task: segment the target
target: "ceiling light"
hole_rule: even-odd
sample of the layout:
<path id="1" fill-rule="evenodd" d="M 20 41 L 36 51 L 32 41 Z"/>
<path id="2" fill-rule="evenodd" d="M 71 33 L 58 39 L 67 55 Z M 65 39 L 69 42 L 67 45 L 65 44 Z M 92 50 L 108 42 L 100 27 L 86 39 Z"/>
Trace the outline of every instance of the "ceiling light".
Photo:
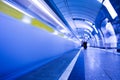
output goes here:
<path id="1" fill-rule="evenodd" d="M 105 0 L 103 3 L 104 5 L 107 9 L 113 19 L 117 16 L 117 14 L 115 10 L 111 4 L 109 0 Z"/>
<path id="2" fill-rule="evenodd" d="M 49 9 L 48 11 L 45 5 L 42 0 L 37 1 L 39 0 L 30 0 L 38 7 L 45 13 L 48 15 L 50 16 L 48 17 L 50 17 L 63 28 L 67 30 L 63 24 L 62 23 L 61 24 L 59 20 L 54 17 L 54 15 L 52 15 L 49 11 Z"/>
<path id="3" fill-rule="evenodd" d="M 98 31 L 95 26 L 94 24 L 93 27 L 96 33 L 98 33 Z"/>

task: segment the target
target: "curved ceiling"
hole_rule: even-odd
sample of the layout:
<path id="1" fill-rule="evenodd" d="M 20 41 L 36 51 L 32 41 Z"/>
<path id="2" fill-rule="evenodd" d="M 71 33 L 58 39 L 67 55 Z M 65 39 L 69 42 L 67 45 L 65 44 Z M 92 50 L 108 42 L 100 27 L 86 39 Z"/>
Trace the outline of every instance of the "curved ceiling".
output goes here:
<path id="1" fill-rule="evenodd" d="M 66 20 L 70 20 L 71 19 L 72 20 L 74 18 L 81 18 L 89 21 L 93 23 L 94 23 L 97 15 L 98 15 L 99 11 L 102 6 L 103 5 L 96 0 L 53 0 L 57 7 L 63 15 L 64 16 Z"/>
<path id="2" fill-rule="evenodd" d="M 66 21 L 70 26 L 71 29 L 72 27 L 73 32 L 77 34 L 78 36 L 79 34 L 77 33 L 81 33 L 77 31 L 77 28 L 81 28 L 82 29 L 86 28 L 90 30 L 91 32 L 90 34 L 93 32 L 91 31 L 95 32 L 97 32 L 93 30 L 96 30 L 90 27 L 93 25 L 86 25 L 88 26 L 81 24 L 81 20 L 84 24 L 84 21 L 87 21 L 93 24 L 95 24 L 95 21 L 97 17 L 99 12 L 100 12 L 102 5 L 99 1 L 95 0 L 43 0 L 50 6 L 50 2 L 51 2 L 53 7 L 52 6 L 51 8 L 55 11 L 54 12 L 60 11 L 59 12 L 58 14 L 62 14 L 61 15 Z M 57 8 L 55 8 L 53 9 L 54 6 L 55 7 Z M 83 30 L 82 32 L 84 32 Z"/>

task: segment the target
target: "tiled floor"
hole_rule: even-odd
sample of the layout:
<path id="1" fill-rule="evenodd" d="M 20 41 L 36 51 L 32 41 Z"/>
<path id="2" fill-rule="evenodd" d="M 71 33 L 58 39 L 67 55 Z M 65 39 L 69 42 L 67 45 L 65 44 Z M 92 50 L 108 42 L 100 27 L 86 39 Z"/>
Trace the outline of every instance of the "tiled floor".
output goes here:
<path id="1" fill-rule="evenodd" d="M 86 50 L 82 49 L 80 54 L 75 65 L 74 66 L 74 67 L 68 79 L 69 80 L 120 80 L 120 55 L 118 55 L 108 52 L 107 51 L 95 48 L 89 48 Z M 18 78 L 16 79 L 21 80 L 58 80 L 59 78 L 65 70 L 69 64 L 70 62 L 76 54 L 78 51 L 79 50 L 75 50 L 65 54 L 59 58 L 41 67 L 40 68 L 33 71 L 29 73 Z"/>
<path id="2" fill-rule="evenodd" d="M 104 50 L 97 49 L 91 48 L 86 49 L 88 50 L 83 50 L 81 51 L 81 55 L 79 56 L 78 61 L 77 61 L 75 66 L 69 78 L 69 80 L 120 80 L 120 56 L 109 52 L 107 52 Z"/>

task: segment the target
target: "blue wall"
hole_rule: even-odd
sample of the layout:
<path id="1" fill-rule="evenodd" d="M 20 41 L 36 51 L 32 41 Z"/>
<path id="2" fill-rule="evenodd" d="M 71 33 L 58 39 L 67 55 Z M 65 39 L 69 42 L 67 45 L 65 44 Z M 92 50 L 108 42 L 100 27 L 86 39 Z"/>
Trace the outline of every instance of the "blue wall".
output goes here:
<path id="1" fill-rule="evenodd" d="M 70 41 L 60 37 L 54 35 L 43 30 L 37 28 L 28 24 L 26 24 L 22 22 L 8 16 L 4 14 L 0 13 L 0 66 L 0 79 L 4 78 L 8 78 L 14 75 L 18 75 L 23 72 L 24 74 L 24 71 L 30 70 L 30 68 L 33 69 L 38 66 L 39 66 L 50 60 L 55 58 L 63 54 L 65 52 L 74 49 L 76 44 Z"/>

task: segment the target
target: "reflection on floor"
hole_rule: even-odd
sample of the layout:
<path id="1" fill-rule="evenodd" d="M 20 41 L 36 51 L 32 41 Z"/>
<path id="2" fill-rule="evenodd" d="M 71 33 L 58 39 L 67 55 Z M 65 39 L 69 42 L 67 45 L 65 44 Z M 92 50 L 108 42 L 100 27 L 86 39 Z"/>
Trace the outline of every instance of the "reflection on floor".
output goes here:
<path id="1" fill-rule="evenodd" d="M 86 80 L 120 80 L 120 55 L 118 55 L 108 52 L 104 50 L 97 49 L 91 48 L 88 49 L 88 50 L 84 52 L 85 64 L 85 76 Z"/>
<path id="2" fill-rule="evenodd" d="M 87 50 L 82 49 L 80 54 L 68 79 L 69 80 L 120 80 L 120 56 L 106 51 L 104 50 L 96 49 L 92 48 L 88 48 Z M 40 68 L 33 71 L 18 78 L 16 79 L 21 80 L 58 80 L 59 78 L 65 70 L 70 63 L 70 62 L 73 58 L 77 54 L 78 50 L 75 50 L 65 54 L 57 59 L 41 67 Z"/>

